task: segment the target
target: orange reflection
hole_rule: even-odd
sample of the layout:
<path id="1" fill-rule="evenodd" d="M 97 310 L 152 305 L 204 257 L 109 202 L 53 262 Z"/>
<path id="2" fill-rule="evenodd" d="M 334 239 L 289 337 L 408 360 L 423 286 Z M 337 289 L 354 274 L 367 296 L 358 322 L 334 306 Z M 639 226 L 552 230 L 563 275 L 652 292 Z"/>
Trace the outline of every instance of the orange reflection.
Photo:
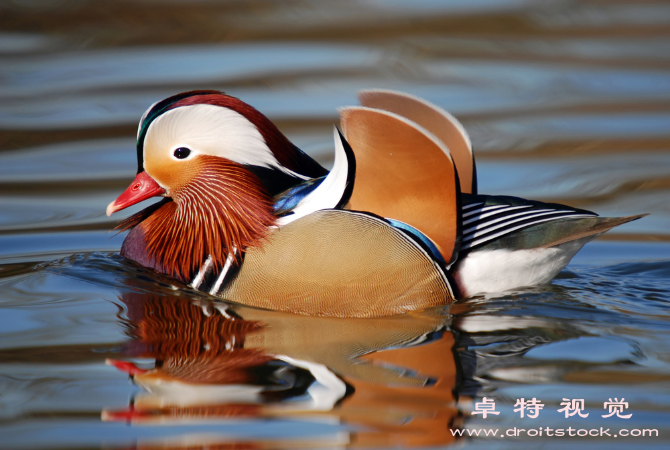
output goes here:
<path id="1" fill-rule="evenodd" d="M 227 435 L 189 436 L 189 441 L 141 442 L 139 448 L 296 448 L 323 445 L 348 448 L 396 445 L 415 447 L 450 444 L 455 439 L 450 430 L 459 419 L 454 393 L 457 371 L 453 350 L 455 338 L 447 328 L 446 318 L 433 311 L 382 318 L 352 319 L 310 317 L 228 305 L 221 302 L 195 301 L 171 297 L 133 293 L 124 295 L 121 300 L 128 306 L 128 333 L 133 339 L 127 343 L 124 353 L 130 357 L 155 358 L 154 368 L 125 361 L 109 361 L 113 365 L 132 376 L 135 383 L 144 390 L 125 411 L 103 411 L 103 419 L 142 425 L 189 423 L 222 423 L 234 419 L 289 419 L 333 423 L 335 431 L 327 435 L 302 439 L 252 439 Z"/>

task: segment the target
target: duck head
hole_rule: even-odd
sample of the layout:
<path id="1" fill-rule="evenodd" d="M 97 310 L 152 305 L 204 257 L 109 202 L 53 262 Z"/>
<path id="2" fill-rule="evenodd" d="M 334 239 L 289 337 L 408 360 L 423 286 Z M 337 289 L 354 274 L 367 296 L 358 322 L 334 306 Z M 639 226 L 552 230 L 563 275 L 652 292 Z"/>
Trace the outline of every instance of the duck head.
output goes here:
<path id="1" fill-rule="evenodd" d="M 136 177 L 127 189 L 106 208 L 108 215 L 152 197 L 161 196 L 165 199 L 128 218 L 118 226 L 123 230 L 132 229 L 122 246 L 121 255 L 187 283 L 193 275 L 208 258 L 216 271 L 224 265 L 229 253 L 259 244 L 268 229 L 275 221 L 272 197 L 308 179 L 325 175 L 327 171 L 291 143 L 270 120 L 248 104 L 217 91 L 191 91 L 170 97 L 151 106 L 142 117 L 138 128 L 137 149 L 138 168 Z"/>

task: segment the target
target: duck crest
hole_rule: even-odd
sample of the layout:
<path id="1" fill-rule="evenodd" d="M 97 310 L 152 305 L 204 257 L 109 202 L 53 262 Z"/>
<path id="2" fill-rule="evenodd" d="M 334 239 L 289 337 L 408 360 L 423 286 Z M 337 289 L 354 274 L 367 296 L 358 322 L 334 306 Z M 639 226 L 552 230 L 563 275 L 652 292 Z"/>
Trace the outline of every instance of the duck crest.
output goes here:
<path id="1" fill-rule="evenodd" d="M 260 112 L 250 105 L 236 98 L 219 91 L 211 90 L 197 90 L 182 93 L 156 103 L 145 114 L 140 121 L 137 144 L 138 174 L 144 170 L 143 165 L 144 141 L 150 125 L 153 121 L 166 112 L 180 107 L 200 105 L 211 105 L 229 109 L 241 115 L 255 126 L 276 159 L 282 166 L 294 172 L 309 177 L 325 176 L 328 172 L 315 161 L 309 158 L 284 135 L 273 122 Z"/>
<path id="2" fill-rule="evenodd" d="M 117 226 L 121 231 L 132 229 L 121 249 L 122 255 L 182 281 L 188 283 L 206 259 L 211 258 L 212 269 L 217 273 L 224 265 L 228 255 L 238 249 L 258 246 L 275 220 L 272 202 L 259 180 L 241 165 L 226 159 L 203 155 L 198 160 L 197 174 L 191 181 L 175 191 L 172 201 L 166 199 L 128 218 Z"/>

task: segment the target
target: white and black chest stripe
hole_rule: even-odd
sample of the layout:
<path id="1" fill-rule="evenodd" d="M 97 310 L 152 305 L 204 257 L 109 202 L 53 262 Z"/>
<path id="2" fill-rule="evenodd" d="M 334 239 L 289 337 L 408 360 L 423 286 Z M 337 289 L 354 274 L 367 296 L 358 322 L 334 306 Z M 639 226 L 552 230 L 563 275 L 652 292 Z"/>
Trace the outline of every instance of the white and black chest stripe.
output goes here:
<path id="1" fill-rule="evenodd" d="M 239 268 L 239 264 L 234 264 L 234 260 L 237 255 L 237 248 L 233 253 L 229 254 L 223 267 L 217 274 L 214 269 L 211 256 L 210 254 L 194 277 L 190 284 L 193 288 L 202 292 L 206 292 L 213 296 L 217 296 L 227 281 L 234 277 Z"/>
<path id="2" fill-rule="evenodd" d="M 593 217 L 598 215 L 589 211 L 571 208 L 564 205 L 527 201 L 513 197 L 497 197 L 492 201 L 493 197 L 479 196 L 472 196 L 472 199 L 464 199 L 461 209 L 462 215 L 462 244 L 460 250 L 465 251 L 482 246 L 522 229 L 543 223 L 569 218 Z"/>

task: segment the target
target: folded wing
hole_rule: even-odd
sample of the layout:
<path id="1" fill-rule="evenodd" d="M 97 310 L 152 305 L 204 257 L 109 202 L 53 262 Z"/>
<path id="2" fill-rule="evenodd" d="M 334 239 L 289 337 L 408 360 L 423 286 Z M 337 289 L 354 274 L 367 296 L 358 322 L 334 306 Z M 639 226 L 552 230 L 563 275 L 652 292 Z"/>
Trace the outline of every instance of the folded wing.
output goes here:
<path id="1" fill-rule="evenodd" d="M 460 235 L 460 189 L 456 170 L 448 149 L 444 143 L 429 131 L 409 119 L 387 111 L 364 107 L 349 107 L 341 110 L 341 124 L 346 138 L 352 148 L 356 158 L 356 176 L 352 194 L 346 208 L 352 210 L 367 211 L 386 218 L 399 220 L 419 230 L 434 242 L 448 264 L 455 260 L 458 252 Z"/>
<path id="2" fill-rule="evenodd" d="M 465 129 L 456 118 L 440 107 L 418 97 L 406 93 L 395 91 L 374 89 L 359 92 L 359 101 L 363 106 L 392 112 L 408 119 L 429 131 L 444 143 L 448 148 L 458 172 L 460 183 L 461 192 L 471 194 L 477 194 L 476 167 L 471 142 Z"/>

